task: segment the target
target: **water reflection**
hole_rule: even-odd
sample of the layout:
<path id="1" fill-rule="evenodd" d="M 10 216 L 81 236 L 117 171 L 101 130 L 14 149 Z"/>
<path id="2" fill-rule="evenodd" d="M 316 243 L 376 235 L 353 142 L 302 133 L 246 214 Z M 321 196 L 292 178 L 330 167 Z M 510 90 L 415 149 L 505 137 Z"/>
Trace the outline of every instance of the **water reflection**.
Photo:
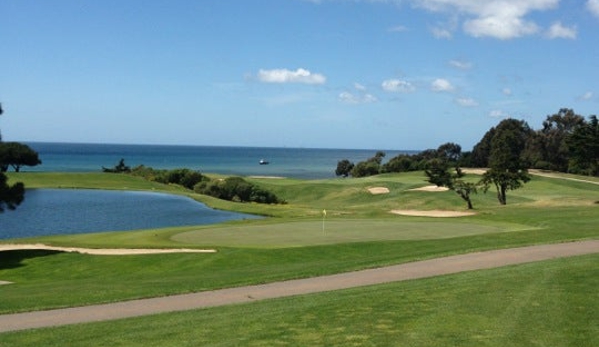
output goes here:
<path id="1" fill-rule="evenodd" d="M 61 234 L 67 234 L 159 228 L 173 226 L 200 225 L 212 224 L 232 220 L 260 218 L 255 216 L 212 209 L 190 198 L 160 193 L 148 192 L 93 190 L 37 189 L 31 189 L 26 192 L 25 201 L 14 211 L 10 211 L 0 214 L 0 239 Z"/>

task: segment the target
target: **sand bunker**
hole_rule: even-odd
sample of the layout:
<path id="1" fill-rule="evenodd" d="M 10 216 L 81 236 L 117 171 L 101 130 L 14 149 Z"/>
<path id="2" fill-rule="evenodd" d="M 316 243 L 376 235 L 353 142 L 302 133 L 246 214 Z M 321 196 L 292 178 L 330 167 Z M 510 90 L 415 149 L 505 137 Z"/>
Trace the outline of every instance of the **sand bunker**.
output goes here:
<path id="1" fill-rule="evenodd" d="M 411 189 L 408 191 L 418 191 L 437 192 L 441 192 L 449 190 L 447 187 L 439 187 L 435 185 L 429 185 L 431 186 L 427 186 L 418 188 Z"/>
<path id="2" fill-rule="evenodd" d="M 409 216 L 435 217 L 443 218 L 452 217 L 461 217 L 475 215 L 475 212 L 457 211 L 435 210 L 392 210 L 391 213 L 400 215 Z"/>
<path id="3" fill-rule="evenodd" d="M 489 169 L 483 168 L 462 168 L 461 171 L 465 174 L 483 175 Z"/>
<path id="4" fill-rule="evenodd" d="M 74 252 L 93 255 L 131 255 L 154 254 L 179 253 L 214 253 L 217 251 L 213 249 L 97 249 L 68 247 L 57 247 L 40 244 L 0 244 L 0 251 L 21 250 L 49 250 L 65 252 Z"/>
<path id="5" fill-rule="evenodd" d="M 390 192 L 388 188 L 384 187 L 373 187 L 368 189 L 369 192 L 374 195 L 382 194 L 386 194 Z"/>

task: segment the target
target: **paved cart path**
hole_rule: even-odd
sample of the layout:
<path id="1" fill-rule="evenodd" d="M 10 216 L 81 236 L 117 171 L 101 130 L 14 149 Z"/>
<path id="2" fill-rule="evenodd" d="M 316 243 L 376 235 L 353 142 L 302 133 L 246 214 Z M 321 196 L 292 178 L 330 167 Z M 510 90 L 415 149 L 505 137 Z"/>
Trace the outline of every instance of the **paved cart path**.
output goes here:
<path id="1" fill-rule="evenodd" d="M 14 314 L 0 315 L 0 333 L 4 332 L 81 323 L 119 319 L 167 312 L 180 311 L 256 301 L 261 300 L 344 289 L 405 280 L 424 278 L 467 271 L 486 269 L 504 266 L 586 254 L 599 253 L 599 240 L 585 241 L 533 246 L 472 253 L 409 263 L 386 267 L 325 276 L 204 292 L 89 306 Z"/>

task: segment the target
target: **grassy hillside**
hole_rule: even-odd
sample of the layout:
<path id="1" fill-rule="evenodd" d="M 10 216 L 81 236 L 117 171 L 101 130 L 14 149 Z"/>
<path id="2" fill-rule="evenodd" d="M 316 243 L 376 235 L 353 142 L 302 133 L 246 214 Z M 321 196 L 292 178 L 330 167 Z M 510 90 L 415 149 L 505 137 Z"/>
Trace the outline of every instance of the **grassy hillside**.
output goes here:
<path id="1" fill-rule="evenodd" d="M 268 206 L 227 202 L 194 194 L 179 187 L 163 185 L 124 175 L 90 174 L 10 173 L 11 180 L 23 180 L 29 188 L 44 187 L 153 190 L 187 195 L 216 208 L 273 216 L 264 220 L 235 222 L 206 226 L 44 237 L 17 241 L 88 247 L 160 247 L 217 248 L 216 254 L 173 254 L 126 256 L 97 256 L 49 251 L 1 251 L 0 279 L 14 284 L 0 286 L 0 313 L 26 311 L 159 296 L 336 273 L 474 251 L 599 237 L 599 184 L 578 181 L 581 177 L 536 177 L 522 189 L 508 193 L 508 206 L 499 206 L 492 191 L 472 196 L 477 215 L 457 218 L 406 217 L 388 212 L 397 209 L 465 211 L 465 204 L 454 192 L 426 192 L 409 190 L 426 185 L 422 173 L 383 175 L 369 178 L 308 181 L 289 179 L 248 179 L 288 201 L 286 205 Z M 262 302 L 253 304 L 131 319 L 121 321 L 3 334 L 0 345 L 158 345 L 162 346 L 209 345 L 350 345 L 365 346 L 398 345 L 427 346 L 467 345 L 508 346 L 552 345 L 593 346 L 598 344 L 597 319 L 597 255 L 350 290 Z M 389 194 L 373 195 L 367 190 L 373 187 L 388 187 Z M 323 231 L 323 209 L 328 210 Z M 231 334 L 231 325 L 236 327 L 236 334 Z"/>
<path id="2" fill-rule="evenodd" d="M 389 210 L 407 208 L 465 210 L 464 203 L 452 192 L 422 192 L 409 190 L 426 184 L 422 173 L 384 175 L 362 179 L 338 179 L 315 181 L 284 179 L 250 179 L 255 183 L 274 191 L 288 201 L 286 205 L 268 206 L 227 202 L 196 195 L 175 186 L 167 186 L 124 175 L 100 174 L 74 174 L 22 173 L 11 177 L 25 182 L 28 187 L 61 187 L 131 189 L 150 189 L 189 195 L 215 207 L 274 216 L 265 220 L 233 222 L 209 226 L 43 237 L 19 241 L 69 246 L 126 248 L 131 247 L 179 247 L 196 248 L 215 247 L 219 252 L 215 254 L 180 254 L 110 257 L 40 251 L 19 251 L 3 252 L 0 268 L 0 279 L 15 283 L 0 287 L 0 312 L 23 311 L 173 294 L 341 272 L 477 250 L 598 237 L 599 213 L 599 186 L 576 181 L 537 177 L 522 189 L 509 193 L 507 206 L 499 206 L 492 192 L 473 196 L 477 215 L 459 218 L 406 217 L 390 214 Z M 368 187 L 388 187 L 390 194 L 374 195 L 368 192 Z M 322 209 L 328 210 L 323 232 Z M 67 297 L 61 294 L 66 291 L 74 294 Z"/>

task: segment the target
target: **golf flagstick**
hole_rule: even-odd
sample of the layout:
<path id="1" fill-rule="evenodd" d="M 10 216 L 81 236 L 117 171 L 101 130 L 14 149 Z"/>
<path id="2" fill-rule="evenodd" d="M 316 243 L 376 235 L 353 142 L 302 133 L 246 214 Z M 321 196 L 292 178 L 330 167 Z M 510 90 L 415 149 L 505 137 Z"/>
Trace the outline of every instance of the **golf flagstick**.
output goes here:
<path id="1" fill-rule="evenodd" d="M 323 234 L 325 234 L 325 221 L 327 213 L 325 208 L 324 210 L 323 208 L 322 215 L 323 213 L 322 228 Z"/>

